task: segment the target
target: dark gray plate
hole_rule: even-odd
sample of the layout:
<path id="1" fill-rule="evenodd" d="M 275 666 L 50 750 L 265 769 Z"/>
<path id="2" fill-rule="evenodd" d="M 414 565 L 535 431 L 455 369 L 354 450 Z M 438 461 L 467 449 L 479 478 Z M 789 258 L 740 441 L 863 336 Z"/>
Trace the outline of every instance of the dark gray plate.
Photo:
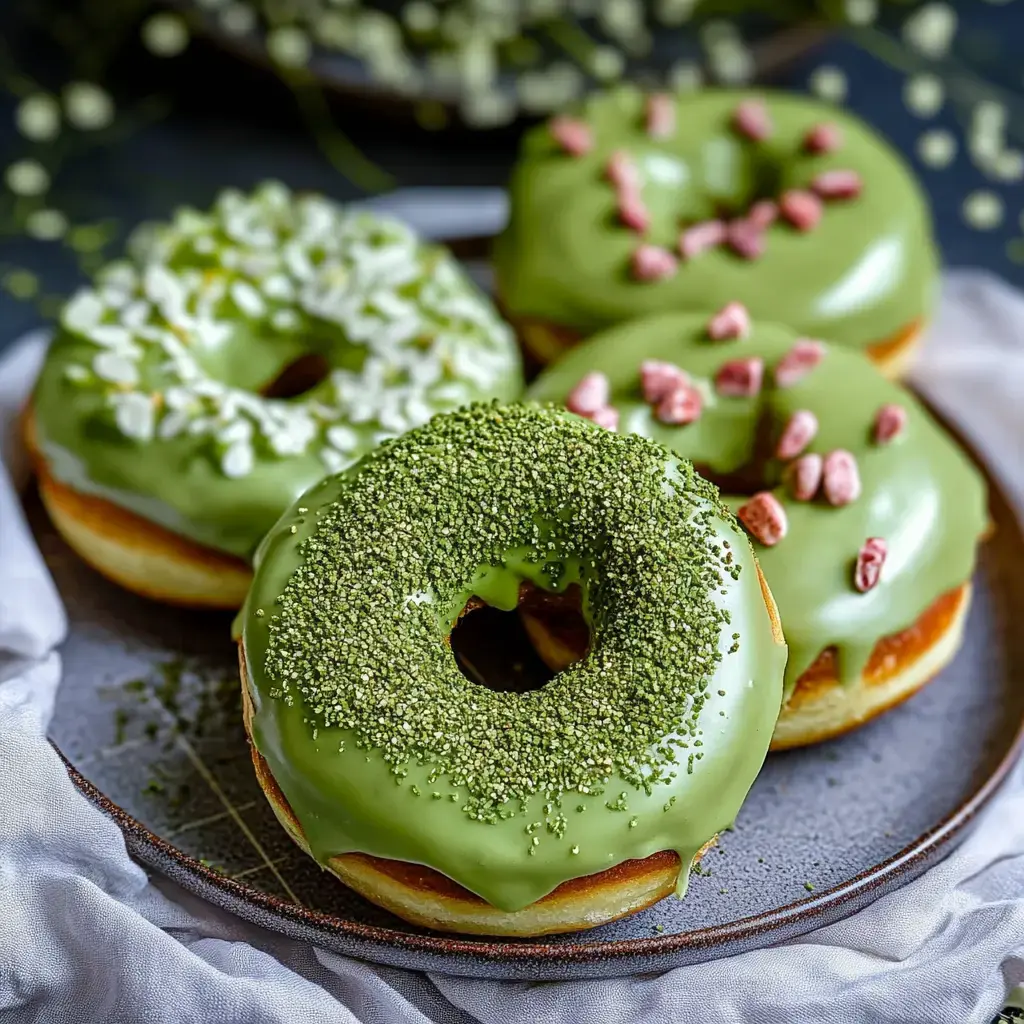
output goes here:
<path id="1" fill-rule="evenodd" d="M 844 739 L 769 759 L 732 832 L 724 834 L 683 902 L 671 898 L 622 922 L 541 942 L 465 939 L 419 930 L 361 900 L 300 853 L 279 827 L 255 782 L 239 714 L 239 690 L 227 616 L 174 611 L 128 595 L 83 566 L 52 530 L 34 498 L 28 507 L 37 535 L 68 607 L 72 630 L 64 647 L 65 677 L 51 731 L 77 785 L 121 825 L 133 856 L 218 905 L 262 926 L 350 955 L 387 964 L 479 977 L 549 979 L 596 977 L 661 970 L 778 942 L 844 917 L 920 874 L 955 847 L 1008 771 L 1020 748 L 1024 698 L 1024 631 L 1014 627 L 1024 616 L 1024 539 L 1003 498 L 995 491 L 991 507 L 997 532 L 984 546 L 964 648 L 951 667 L 911 701 Z"/>

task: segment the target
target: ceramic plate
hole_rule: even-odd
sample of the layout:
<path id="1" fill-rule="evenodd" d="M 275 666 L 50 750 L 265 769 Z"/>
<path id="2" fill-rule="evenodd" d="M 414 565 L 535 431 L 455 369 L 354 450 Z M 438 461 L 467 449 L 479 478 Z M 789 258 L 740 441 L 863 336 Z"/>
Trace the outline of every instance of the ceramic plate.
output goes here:
<path id="1" fill-rule="evenodd" d="M 29 502 L 30 518 L 68 609 L 72 629 L 63 650 L 65 676 L 51 733 L 78 787 L 121 825 L 131 854 L 192 891 L 256 924 L 343 953 L 386 964 L 478 977 L 548 979 L 596 977 L 662 970 L 778 942 L 842 918 L 915 877 L 954 848 L 1008 771 L 1020 747 L 1024 697 L 1024 611 L 1024 540 L 1002 496 L 993 492 L 994 535 L 983 548 L 965 646 L 951 666 L 914 699 L 848 737 L 812 748 L 770 757 L 737 821 L 693 877 L 686 900 L 668 899 L 619 923 L 542 941 L 492 940 L 445 936 L 410 926 L 359 898 L 299 852 L 281 830 L 254 779 L 239 712 L 239 689 L 228 615 L 175 611 L 126 594 L 88 569 L 55 534 L 35 498 Z"/>

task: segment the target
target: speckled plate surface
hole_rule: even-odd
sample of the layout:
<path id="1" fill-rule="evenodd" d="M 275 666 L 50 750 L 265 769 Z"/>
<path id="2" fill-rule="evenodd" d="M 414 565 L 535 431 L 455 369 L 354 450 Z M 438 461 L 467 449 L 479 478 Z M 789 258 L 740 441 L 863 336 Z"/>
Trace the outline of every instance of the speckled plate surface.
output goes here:
<path id="1" fill-rule="evenodd" d="M 1024 618 L 1024 538 L 999 492 L 991 499 L 995 534 L 984 546 L 964 649 L 946 671 L 914 699 L 845 739 L 769 758 L 732 832 L 724 834 L 682 902 L 671 898 L 619 923 L 539 942 L 451 937 L 414 928 L 357 897 L 299 852 L 277 824 L 254 779 L 239 712 L 239 690 L 228 616 L 175 611 L 135 598 L 103 580 L 80 562 L 52 530 L 34 497 L 29 504 L 30 518 L 69 610 L 71 633 L 63 649 L 65 675 L 51 734 L 80 789 L 120 823 L 132 855 L 201 896 L 260 925 L 347 954 L 392 965 L 480 977 L 550 979 L 610 976 L 661 970 L 772 944 L 841 918 L 914 878 L 955 847 L 1007 772 L 1020 748 L 1024 708 L 1024 632 L 1014 626 Z"/>

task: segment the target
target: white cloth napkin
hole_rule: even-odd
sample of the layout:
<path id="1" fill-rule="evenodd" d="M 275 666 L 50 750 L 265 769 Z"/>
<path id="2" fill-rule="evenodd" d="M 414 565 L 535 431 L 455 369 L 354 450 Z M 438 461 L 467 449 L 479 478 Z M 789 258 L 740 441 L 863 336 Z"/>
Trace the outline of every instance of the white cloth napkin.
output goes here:
<path id="1" fill-rule="evenodd" d="M 22 517 L 11 476 L 0 464 L 0 1018 L 12 1024 L 84 1024 L 133 1021 L 215 1024 L 358 1022 L 365 1024 L 464 1024 L 475 1021 L 575 1024 L 747 1021 L 762 1024 L 941 1021 L 988 1024 L 1013 985 L 1024 982 L 1024 775 L 1018 772 L 965 844 L 925 876 L 851 918 L 788 944 L 653 976 L 570 983 L 505 983 L 426 975 L 366 965 L 251 926 L 202 902 L 130 861 L 118 828 L 76 792 L 44 735 L 60 678 L 59 642 L 66 627 L 60 603 Z M 1024 512 L 1024 296 L 986 274 L 959 272 L 947 276 L 939 315 L 914 379 L 979 447 Z M 37 336 L 16 347 L 0 364 L 0 436 L 5 435 L 34 374 L 45 341 Z M 501 198 L 483 194 L 483 234 L 501 220 Z M 434 224 L 450 227 L 433 199 Z"/>

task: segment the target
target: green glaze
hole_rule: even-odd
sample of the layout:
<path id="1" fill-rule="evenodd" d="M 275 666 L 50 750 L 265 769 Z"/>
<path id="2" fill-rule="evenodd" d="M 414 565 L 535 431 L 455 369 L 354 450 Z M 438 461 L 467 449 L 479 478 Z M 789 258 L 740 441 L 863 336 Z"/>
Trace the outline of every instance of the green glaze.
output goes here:
<path id="1" fill-rule="evenodd" d="M 781 482 L 783 464 L 771 458 L 762 467 L 758 489 L 774 489 L 788 516 L 788 535 L 773 548 L 755 544 L 760 564 L 778 605 L 790 652 L 786 686 L 791 687 L 825 647 L 836 645 L 842 678 L 856 680 L 878 639 L 909 627 L 939 596 L 969 580 L 974 567 L 976 547 L 987 521 L 985 485 L 967 457 L 908 390 L 884 379 L 863 356 L 828 345 L 823 362 L 791 388 L 773 387 L 771 369 L 797 338 L 793 332 L 780 326 L 756 322 L 746 340 L 715 342 L 706 337 L 706 317 L 670 313 L 607 331 L 575 349 L 536 381 L 529 395 L 539 400 L 562 401 L 584 373 L 597 369 L 610 377 L 613 404 L 621 413 L 620 430 L 652 437 L 692 461 L 714 480 L 751 467 L 757 439 L 775 439 L 794 410 L 807 409 L 817 416 L 820 430 L 806 451 L 824 454 L 841 447 L 857 458 L 863 489 L 859 500 L 842 507 L 793 500 Z M 670 361 L 686 370 L 707 399 L 702 416 L 689 426 L 666 426 L 656 420 L 640 393 L 639 368 L 643 359 Z M 725 360 L 756 355 L 765 359 L 765 386 L 757 398 L 718 397 L 713 390 L 714 373 Z M 883 537 L 890 547 L 880 583 L 866 594 L 855 591 L 851 574 L 859 547 L 867 537 Z M 872 436 L 876 411 L 888 402 L 903 406 L 909 412 L 905 432 L 887 446 L 877 446 Z M 735 509 L 747 499 L 735 496 L 724 499 Z"/>
<path id="2" fill-rule="evenodd" d="M 283 186 L 266 183 L 249 196 L 225 190 L 209 213 L 180 209 L 171 223 L 139 229 L 129 245 L 129 259 L 111 265 L 68 303 L 33 399 L 38 439 L 53 476 L 78 490 L 98 495 L 202 544 L 246 559 L 290 502 L 326 473 L 345 468 L 379 443 L 441 412 L 481 398 L 515 398 L 521 392 L 521 370 L 513 339 L 490 305 L 444 249 L 425 244 L 400 222 L 345 209 L 320 196 L 292 196 Z M 330 372 L 310 390 L 294 398 L 265 398 L 258 392 L 298 358 L 309 353 L 323 358 Z"/>
<path id="3" fill-rule="evenodd" d="M 253 587 L 236 623 L 248 664 L 254 740 L 294 811 L 319 862 L 350 851 L 428 865 L 506 912 L 523 908 L 568 880 L 668 849 L 680 854 L 680 894 L 696 851 L 733 821 L 763 761 L 781 703 L 785 647 L 775 642 L 759 586 L 751 547 L 711 488 L 660 445 L 609 433 L 551 408 L 481 406 L 441 418 L 384 446 L 353 469 L 319 483 L 285 514 L 260 547 Z M 445 637 L 467 600 L 473 594 L 500 608 L 513 609 L 523 580 L 554 590 L 580 581 L 594 638 L 588 657 L 528 694 L 496 692 L 462 677 Z M 376 744 L 369 741 L 384 719 L 395 727 Z M 622 751 L 642 744 L 634 761 Z"/>
<path id="4" fill-rule="evenodd" d="M 593 129 L 594 149 L 577 159 L 562 152 L 543 125 L 528 133 L 510 185 L 510 222 L 497 244 L 495 259 L 501 302 L 513 317 L 537 319 L 588 334 L 646 314 L 714 309 L 732 300 L 742 301 L 756 318 L 789 324 L 801 332 L 858 348 L 886 339 L 930 311 L 937 281 L 936 259 L 926 202 L 901 158 L 865 124 L 848 113 L 810 99 L 782 93 L 763 93 L 776 132 L 759 144 L 740 137 L 729 124 L 737 103 L 756 94 L 714 90 L 677 96 L 677 131 L 668 139 L 652 139 L 644 131 L 644 95 L 625 86 L 589 100 L 575 113 Z M 861 173 L 864 189 L 857 199 L 827 202 L 818 228 L 804 235 L 779 220 L 767 230 L 767 250 L 758 261 L 742 260 L 723 245 L 681 264 L 675 276 L 655 282 L 633 280 L 629 260 L 641 237 L 618 222 L 614 189 L 604 175 L 609 156 L 618 149 L 630 154 L 643 173 L 642 195 L 653 219 L 645 240 L 675 251 L 681 228 L 712 217 L 739 215 L 757 198 L 776 197 L 789 188 L 805 188 L 821 170 L 848 169 Z M 839 126 L 846 141 L 836 152 L 812 156 L 801 149 L 807 129 L 826 120 Z"/>

